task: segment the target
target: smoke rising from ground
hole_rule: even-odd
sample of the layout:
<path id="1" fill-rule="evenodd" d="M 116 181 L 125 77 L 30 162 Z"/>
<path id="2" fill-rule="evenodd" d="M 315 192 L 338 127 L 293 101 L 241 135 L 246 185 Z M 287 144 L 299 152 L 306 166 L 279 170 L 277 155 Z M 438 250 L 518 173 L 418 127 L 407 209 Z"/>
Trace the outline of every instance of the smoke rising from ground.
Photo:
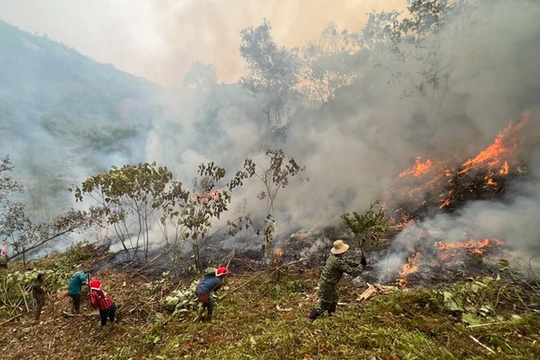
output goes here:
<path id="1" fill-rule="evenodd" d="M 532 2 L 482 2 L 469 14 L 450 18 L 440 32 L 430 35 L 421 48 L 402 44 L 406 60 L 398 60 L 386 49 L 376 48 L 365 61 L 358 64 L 361 82 L 339 92 L 335 100 L 320 109 L 299 111 L 291 118 L 284 150 L 306 167 L 307 183 L 295 183 L 282 190 L 276 203 L 277 229 L 285 233 L 299 226 L 306 229 L 320 227 L 336 222 L 341 213 L 365 209 L 385 191 L 392 187 L 398 173 L 411 165 L 416 156 L 458 163 L 472 157 L 489 145 L 504 127 L 519 120 L 523 111 L 528 108 L 533 115 L 525 130 L 528 139 L 537 139 L 540 133 L 537 114 L 540 108 L 532 95 L 538 91 L 540 26 L 534 21 L 540 14 L 540 6 Z M 239 168 L 244 157 L 252 157 L 257 148 L 257 128 L 245 108 L 257 107 L 256 100 L 244 99 L 241 89 L 230 87 L 234 105 L 215 106 L 215 93 L 197 103 L 184 97 L 176 100 L 179 107 L 171 112 L 170 123 L 155 123 L 148 144 L 148 158 L 171 164 L 174 169 L 194 169 L 204 159 L 213 160 L 231 169 Z M 472 203 L 453 216 L 441 215 L 423 222 L 421 226 L 444 234 L 442 240 L 451 240 L 452 234 L 467 233 L 478 238 L 500 237 L 517 247 L 531 247 L 537 240 L 533 220 L 540 208 L 540 199 L 531 190 L 538 177 L 532 172 L 529 182 L 508 190 L 509 204 L 486 201 Z M 420 95 L 417 88 L 424 74 L 434 71 L 448 74 L 448 81 L 426 89 L 426 94 Z M 203 132 L 197 132 L 198 121 L 190 121 L 208 106 L 217 110 L 217 121 Z M 250 189 L 238 197 L 253 199 L 258 190 Z M 397 243 L 416 241 L 405 233 L 398 237 Z M 392 78 L 401 71 L 411 74 L 396 80 Z M 533 158 L 527 158 L 532 169 L 538 168 Z M 170 132 L 176 126 L 183 127 L 181 132 Z M 521 149 L 521 153 L 531 155 L 530 149 Z M 252 206 L 257 207 L 256 200 L 251 200 Z M 251 114 L 258 116 L 255 109 Z"/>
<path id="2" fill-rule="evenodd" d="M 540 14 L 538 4 L 530 2 L 495 2 L 491 4 L 484 3 L 471 17 L 475 25 L 467 31 L 458 49 L 459 55 L 451 79 L 451 90 L 445 100 L 440 116 L 437 121 L 427 125 L 435 128 L 431 149 L 444 160 L 444 153 L 454 157 L 459 161 L 472 157 L 491 142 L 497 134 L 510 120 L 519 120 L 519 112 L 530 108 L 532 115 L 531 120 L 524 129 L 526 139 L 521 150 L 522 160 L 529 166 L 530 172 L 527 176 L 508 185 L 503 199 L 478 201 L 470 203 L 453 215 L 440 215 L 427 219 L 399 234 L 379 268 L 386 274 L 395 273 L 400 269 L 408 255 L 420 249 L 430 247 L 433 243 L 421 243 L 420 230 L 441 241 L 464 241 L 469 239 L 500 238 L 512 249 L 516 250 L 526 257 L 539 255 L 540 240 L 535 222 L 540 214 L 540 197 L 537 190 L 539 182 L 539 142 L 538 101 L 530 95 L 538 92 L 540 69 L 537 61 L 540 29 L 533 19 Z M 406 138 L 408 133 L 407 129 L 401 129 L 401 139 Z M 442 39 L 450 39 L 451 35 L 442 33 Z M 395 143 L 390 138 L 388 144 Z"/>

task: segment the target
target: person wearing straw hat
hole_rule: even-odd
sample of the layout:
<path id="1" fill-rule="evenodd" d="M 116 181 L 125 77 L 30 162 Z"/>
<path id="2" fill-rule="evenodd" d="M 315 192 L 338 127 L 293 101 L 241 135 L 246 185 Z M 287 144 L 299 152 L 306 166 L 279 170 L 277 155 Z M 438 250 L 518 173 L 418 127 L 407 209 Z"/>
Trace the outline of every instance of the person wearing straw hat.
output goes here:
<path id="1" fill-rule="evenodd" d="M 333 244 L 330 255 L 322 272 L 319 282 L 319 300 L 317 306 L 309 313 L 309 320 L 312 322 L 327 311 L 330 317 L 336 311 L 338 300 L 337 285 L 345 272 L 354 277 L 359 276 L 363 269 L 363 264 L 357 263 L 342 256 L 349 250 L 349 245 L 340 240 L 336 240 Z M 361 262 L 365 263 L 365 260 Z"/>

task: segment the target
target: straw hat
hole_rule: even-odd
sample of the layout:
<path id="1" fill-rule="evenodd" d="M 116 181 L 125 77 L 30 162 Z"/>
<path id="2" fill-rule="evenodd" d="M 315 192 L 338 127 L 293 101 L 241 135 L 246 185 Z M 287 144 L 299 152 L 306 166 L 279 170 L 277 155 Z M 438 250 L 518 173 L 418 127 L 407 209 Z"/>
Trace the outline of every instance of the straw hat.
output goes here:
<path id="1" fill-rule="evenodd" d="M 344 243 L 343 240 L 336 240 L 333 244 L 333 248 L 331 249 L 331 253 L 334 254 L 342 254 L 346 252 L 348 250 L 349 246 L 349 245 Z"/>

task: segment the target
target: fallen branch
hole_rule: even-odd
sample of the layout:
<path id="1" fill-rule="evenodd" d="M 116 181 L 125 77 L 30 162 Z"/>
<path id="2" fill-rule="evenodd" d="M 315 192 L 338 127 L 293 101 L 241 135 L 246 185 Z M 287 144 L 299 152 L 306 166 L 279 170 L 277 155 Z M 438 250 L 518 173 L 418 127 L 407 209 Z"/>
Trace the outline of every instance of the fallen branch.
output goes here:
<path id="1" fill-rule="evenodd" d="M 470 338 L 478 344 L 480 345 L 489 351 L 494 354 L 496 354 L 496 352 L 484 344 L 482 343 L 477 339 L 471 335 L 469 335 Z"/>
<path id="2" fill-rule="evenodd" d="M 389 286 L 378 284 L 374 284 L 374 285 L 381 293 L 385 294 L 391 291 L 399 290 L 398 289 L 398 287 L 394 286 Z"/>
<path id="3" fill-rule="evenodd" d="M 30 313 L 29 307 L 28 305 L 24 291 L 19 283 L 18 286 L 21 292 L 27 312 Z"/>
<path id="4" fill-rule="evenodd" d="M 248 269 L 252 271 L 256 271 L 256 269 L 252 266 L 253 264 L 243 259 L 239 258 L 233 257 L 231 261 L 231 262 L 233 261 L 241 263 L 243 263 L 245 267 L 246 265 Z"/>
<path id="5" fill-rule="evenodd" d="M 18 318 L 22 316 L 22 313 L 16 315 L 15 316 L 8 319 L 1 323 L 0 322 L 0 327 Z"/>
<path id="6" fill-rule="evenodd" d="M 357 301 L 362 301 L 366 300 L 377 290 L 375 286 L 370 284 L 369 283 L 369 287 L 358 297 Z"/>
<path id="7" fill-rule="evenodd" d="M 241 288 L 245 286 L 263 274 L 267 273 L 265 272 L 267 271 L 261 271 L 261 272 L 257 274 L 250 279 L 244 283 L 240 285 L 233 289 L 229 290 L 229 292 L 233 292 L 240 289 Z"/>
<path id="8" fill-rule="evenodd" d="M 234 257 L 235 254 L 235 250 L 233 250 L 233 251 L 229 257 L 226 267 L 229 268 L 231 262 Z"/>
<path id="9" fill-rule="evenodd" d="M 295 261 L 284 264 L 277 267 L 274 267 L 272 270 L 280 269 L 285 267 L 289 267 L 293 265 L 307 261 L 307 259 L 302 259 Z"/>
<path id="10" fill-rule="evenodd" d="M 387 286 L 379 284 L 374 284 L 374 285 L 367 283 L 368 284 L 368 288 L 358 297 L 357 301 L 363 301 L 368 299 L 373 293 L 378 292 L 384 294 L 389 293 L 387 292 L 398 290 L 398 288 L 394 286 Z"/>
<path id="11" fill-rule="evenodd" d="M 301 259 L 296 261 L 281 265 L 280 266 L 265 270 L 260 271 L 259 273 L 254 276 L 244 283 L 235 288 L 231 290 L 228 292 L 232 292 L 237 290 L 243 287 L 261 275 L 267 273 L 267 271 L 274 271 L 285 267 L 289 267 L 293 265 L 307 261 L 307 259 Z"/>
<path id="12" fill-rule="evenodd" d="M 480 324 L 474 324 L 467 326 L 467 328 L 471 328 L 487 326 L 499 324 L 503 324 L 508 322 L 506 321 L 498 321 L 500 322 L 495 322 Z"/>
<path id="13" fill-rule="evenodd" d="M 69 313 L 65 311 L 62 311 L 62 315 L 66 317 L 92 317 L 96 315 L 94 314 L 75 314 Z"/>

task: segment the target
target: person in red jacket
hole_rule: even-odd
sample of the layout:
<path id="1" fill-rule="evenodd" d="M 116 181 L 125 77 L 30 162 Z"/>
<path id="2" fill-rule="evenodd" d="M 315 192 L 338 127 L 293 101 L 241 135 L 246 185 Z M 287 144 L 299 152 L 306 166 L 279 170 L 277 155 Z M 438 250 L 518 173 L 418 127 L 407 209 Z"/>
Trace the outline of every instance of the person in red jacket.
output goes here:
<path id="1" fill-rule="evenodd" d="M 95 309 L 99 309 L 101 321 L 101 326 L 105 326 L 108 318 L 113 324 L 115 322 L 115 318 L 116 306 L 111 296 L 104 291 L 99 280 L 95 279 L 90 282 L 90 291 L 89 298 L 91 306 Z"/>

